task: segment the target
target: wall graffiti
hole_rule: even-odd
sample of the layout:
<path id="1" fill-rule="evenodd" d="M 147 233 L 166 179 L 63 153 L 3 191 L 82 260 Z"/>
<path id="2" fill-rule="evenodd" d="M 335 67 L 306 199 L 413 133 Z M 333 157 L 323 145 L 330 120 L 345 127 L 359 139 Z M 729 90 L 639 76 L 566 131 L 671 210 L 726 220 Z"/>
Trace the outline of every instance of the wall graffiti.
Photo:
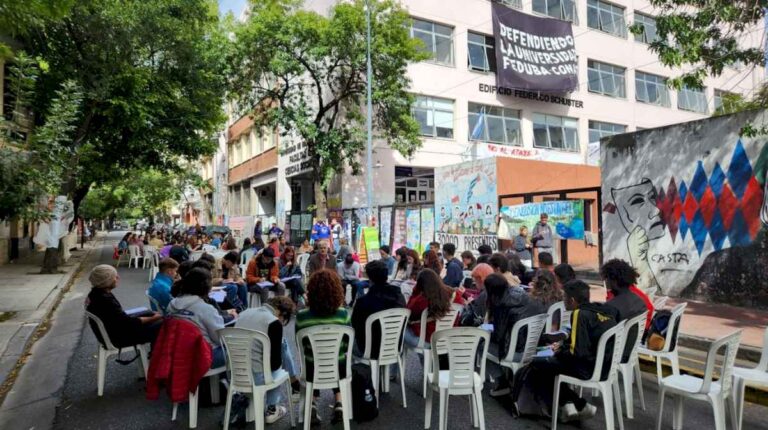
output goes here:
<path id="1" fill-rule="evenodd" d="M 607 196 L 603 210 L 605 258 L 622 258 L 630 260 L 641 275 L 640 286 L 664 294 L 696 298 L 745 306 L 768 307 L 768 197 L 766 174 L 768 167 L 768 146 L 763 139 L 740 138 L 739 131 L 746 122 L 762 123 L 768 119 L 766 112 L 748 112 L 630 134 L 612 139 L 602 150 L 603 196 Z"/>

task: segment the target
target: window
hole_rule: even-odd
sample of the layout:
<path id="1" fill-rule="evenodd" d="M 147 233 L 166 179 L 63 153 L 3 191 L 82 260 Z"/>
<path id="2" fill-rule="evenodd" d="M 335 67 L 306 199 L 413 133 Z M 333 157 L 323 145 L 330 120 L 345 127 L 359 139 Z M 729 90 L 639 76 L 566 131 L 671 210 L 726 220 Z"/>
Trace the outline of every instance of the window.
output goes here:
<path id="1" fill-rule="evenodd" d="M 609 136 L 626 132 L 626 126 L 618 124 L 609 123 L 605 122 L 593 121 L 590 120 L 588 124 L 589 124 L 589 142 L 597 142 L 603 137 Z"/>
<path id="2" fill-rule="evenodd" d="M 411 36 L 420 40 L 424 43 L 424 50 L 428 53 L 432 54 L 432 61 L 440 64 L 453 65 L 453 28 L 451 27 L 435 23 L 414 18 L 411 27 Z"/>
<path id="3" fill-rule="evenodd" d="M 263 152 L 270 149 L 275 146 L 275 135 L 273 132 L 273 130 L 268 127 L 262 129 Z"/>
<path id="4" fill-rule="evenodd" d="M 634 24 L 643 30 L 639 33 L 635 33 L 634 36 L 635 41 L 650 44 L 658 39 L 656 28 L 656 22 L 655 18 L 643 14 L 635 13 L 634 18 Z"/>
<path id="5" fill-rule="evenodd" d="M 564 150 L 571 151 L 579 151 L 578 132 L 578 120 L 574 118 L 563 117 L 540 114 L 533 114 L 534 136 L 534 146 L 543 148 Z"/>
<path id="6" fill-rule="evenodd" d="M 576 24 L 578 24 L 578 20 L 575 3 L 573 0 L 533 0 L 532 3 L 534 12 L 544 14 L 556 18 L 571 21 Z"/>
<path id="7" fill-rule="evenodd" d="M 605 2 L 598 0 L 588 0 L 587 19 L 588 27 L 602 31 L 622 38 L 626 37 L 626 30 L 627 28 L 624 16 L 624 8 Z"/>
<path id="8" fill-rule="evenodd" d="M 591 60 L 588 60 L 588 88 L 590 92 L 597 93 L 613 97 L 626 98 L 625 81 L 625 77 L 626 69 L 621 67 L 616 66 Z"/>
<path id="9" fill-rule="evenodd" d="M 714 104 L 715 112 L 719 114 L 724 114 L 731 113 L 735 111 L 736 105 L 741 97 L 737 94 L 721 90 L 715 89 L 714 94 Z"/>
<path id="10" fill-rule="evenodd" d="M 708 109 L 707 102 L 704 89 L 696 89 L 685 86 L 678 92 L 678 109 L 701 113 L 707 113 Z"/>
<path id="11" fill-rule="evenodd" d="M 666 82 L 666 78 L 638 71 L 635 72 L 636 94 L 636 100 L 645 103 L 666 107 L 670 107 L 669 91 Z"/>
<path id="12" fill-rule="evenodd" d="M 426 136 L 444 138 L 453 138 L 454 103 L 452 100 L 423 96 L 417 96 L 413 111 L 413 115 L 420 125 L 422 135 Z"/>
<path id="13" fill-rule="evenodd" d="M 520 111 L 501 107 L 489 106 L 473 103 L 469 103 L 469 114 L 468 118 L 469 140 L 477 140 L 507 145 L 522 146 L 522 141 L 520 119 Z"/>
<path id="14" fill-rule="evenodd" d="M 490 36 L 469 32 L 468 35 L 468 65 L 470 70 L 489 72 L 487 71 L 496 72 L 496 62 L 494 44 L 494 38 Z"/>

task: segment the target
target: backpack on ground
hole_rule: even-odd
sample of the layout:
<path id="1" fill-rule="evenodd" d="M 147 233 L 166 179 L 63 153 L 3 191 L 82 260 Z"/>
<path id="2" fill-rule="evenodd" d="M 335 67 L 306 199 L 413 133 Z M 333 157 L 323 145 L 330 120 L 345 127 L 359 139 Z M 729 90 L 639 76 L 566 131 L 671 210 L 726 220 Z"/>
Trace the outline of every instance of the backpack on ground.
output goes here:
<path id="1" fill-rule="evenodd" d="M 643 341 L 650 350 L 659 351 L 663 349 L 668 330 L 672 312 L 668 310 L 660 310 L 655 312 L 650 325 L 649 329 L 645 332 Z"/>
<path id="2" fill-rule="evenodd" d="M 361 363 L 352 365 L 352 401 L 353 415 L 356 422 L 359 423 L 370 421 L 376 418 L 379 414 L 376 397 L 376 392 L 373 384 L 370 367 Z"/>

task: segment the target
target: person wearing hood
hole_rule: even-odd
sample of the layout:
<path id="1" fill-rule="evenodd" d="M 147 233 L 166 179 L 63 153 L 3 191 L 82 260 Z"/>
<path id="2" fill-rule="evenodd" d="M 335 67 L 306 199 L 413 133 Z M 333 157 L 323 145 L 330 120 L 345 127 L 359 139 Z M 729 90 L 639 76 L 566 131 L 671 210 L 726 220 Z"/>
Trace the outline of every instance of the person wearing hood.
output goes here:
<path id="1" fill-rule="evenodd" d="M 190 270 L 182 280 L 180 296 L 173 299 L 168 306 L 168 314 L 172 316 L 186 319 L 199 327 L 204 338 L 212 348 L 213 356 L 212 368 L 220 367 L 225 365 L 225 354 L 221 345 L 218 331 L 224 327 L 224 320 L 215 307 L 209 304 L 204 300 L 211 290 L 211 272 L 203 268 L 197 267 Z"/>
<path id="2" fill-rule="evenodd" d="M 519 320 L 546 312 L 546 307 L 537 301 L 531 300 L 527 293 L 519 286 L 511 286 L 503 275 L 499 273 L 493 273 L 485 278 L 484 285 L 486 292 L 486 322 L 492 326 L 491 337 L 491 342 L 488 350 L 498 357 L 505 357 L 510 348 L 514 348 L 515 354 L 520 354 L 525 346 L 525 333 L 521 333 L 516 345 L 510 345 L 511 330 Z M 510 388 L 508 375 L 503 372 L 499 375 L 493 375 L 498 381 L 496 386 L 490 391 L 491 397 L 496 397 L 509 394 Z"/>
<path id="3" fill-rule="evenodd" d="M 526 381 L 519 385 L 534 390 L 539 397 L 551 407 L 553 397 L 554 381 L 557 375 L 566 375 L 582 379 L 590 379 L 596 365 L 598 343 L 602 335 L 617 324 L 617 313 L 614 307 L 600 303 L 590 303 L 590 290 L 587 284 L 579 280 L 571 280 L 565 284 L 564 288 L 566 308 L 572 311 L 571 320 L 572 331 L 566 341 L 561 344 L 557 343 L 552 346 L 554 354 L 548 357 L 535 357 L 530 364 L 531 368 Z M 567 384 L 561 384 L 559 402 L 561 421 L 565 422 L 590 418 L 595 415 L 596 407 L 582 398 Z M 608 348 L 605 353 L 602 378 L 606 378 L 613 352 Z M 517 397 L 513 395 L 512 401 L 517 401 Z"/>

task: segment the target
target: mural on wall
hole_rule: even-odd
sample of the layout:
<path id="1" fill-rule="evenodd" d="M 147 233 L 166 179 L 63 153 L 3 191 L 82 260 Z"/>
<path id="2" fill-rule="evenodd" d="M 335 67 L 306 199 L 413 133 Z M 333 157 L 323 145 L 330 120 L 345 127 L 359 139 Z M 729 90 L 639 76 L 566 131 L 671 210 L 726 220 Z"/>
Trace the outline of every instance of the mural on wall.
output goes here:
<path id="1" fill-rule="evenodd" d="M 496 158 L 481 159 L 435 169 L 435 219 L 436 239 L 442 243 L 450 242 L 456 244 L 459 251 L 476 249 L 480 244 L 492 244 L 495 248 L 498 210 L 498 200 L 496 182 Z"/>
<path id="2" fill-rule="evenodd" d="M 768 146 L 764 138 L 750 139 L 739 137 L 739 129 L 748 122 L 762 123 L 768 116 L 763 112 L 748 112 L 616 137 L 604 146 L 602 157 L 604 206 L 603 211 L 605 258 L 624 258 L 631 262 L 641 275 L 640 287 L 654 289 L 659 293 L 754 307 L 768 307 L 768 193 L 766 175 L 768 168 Z"/>

